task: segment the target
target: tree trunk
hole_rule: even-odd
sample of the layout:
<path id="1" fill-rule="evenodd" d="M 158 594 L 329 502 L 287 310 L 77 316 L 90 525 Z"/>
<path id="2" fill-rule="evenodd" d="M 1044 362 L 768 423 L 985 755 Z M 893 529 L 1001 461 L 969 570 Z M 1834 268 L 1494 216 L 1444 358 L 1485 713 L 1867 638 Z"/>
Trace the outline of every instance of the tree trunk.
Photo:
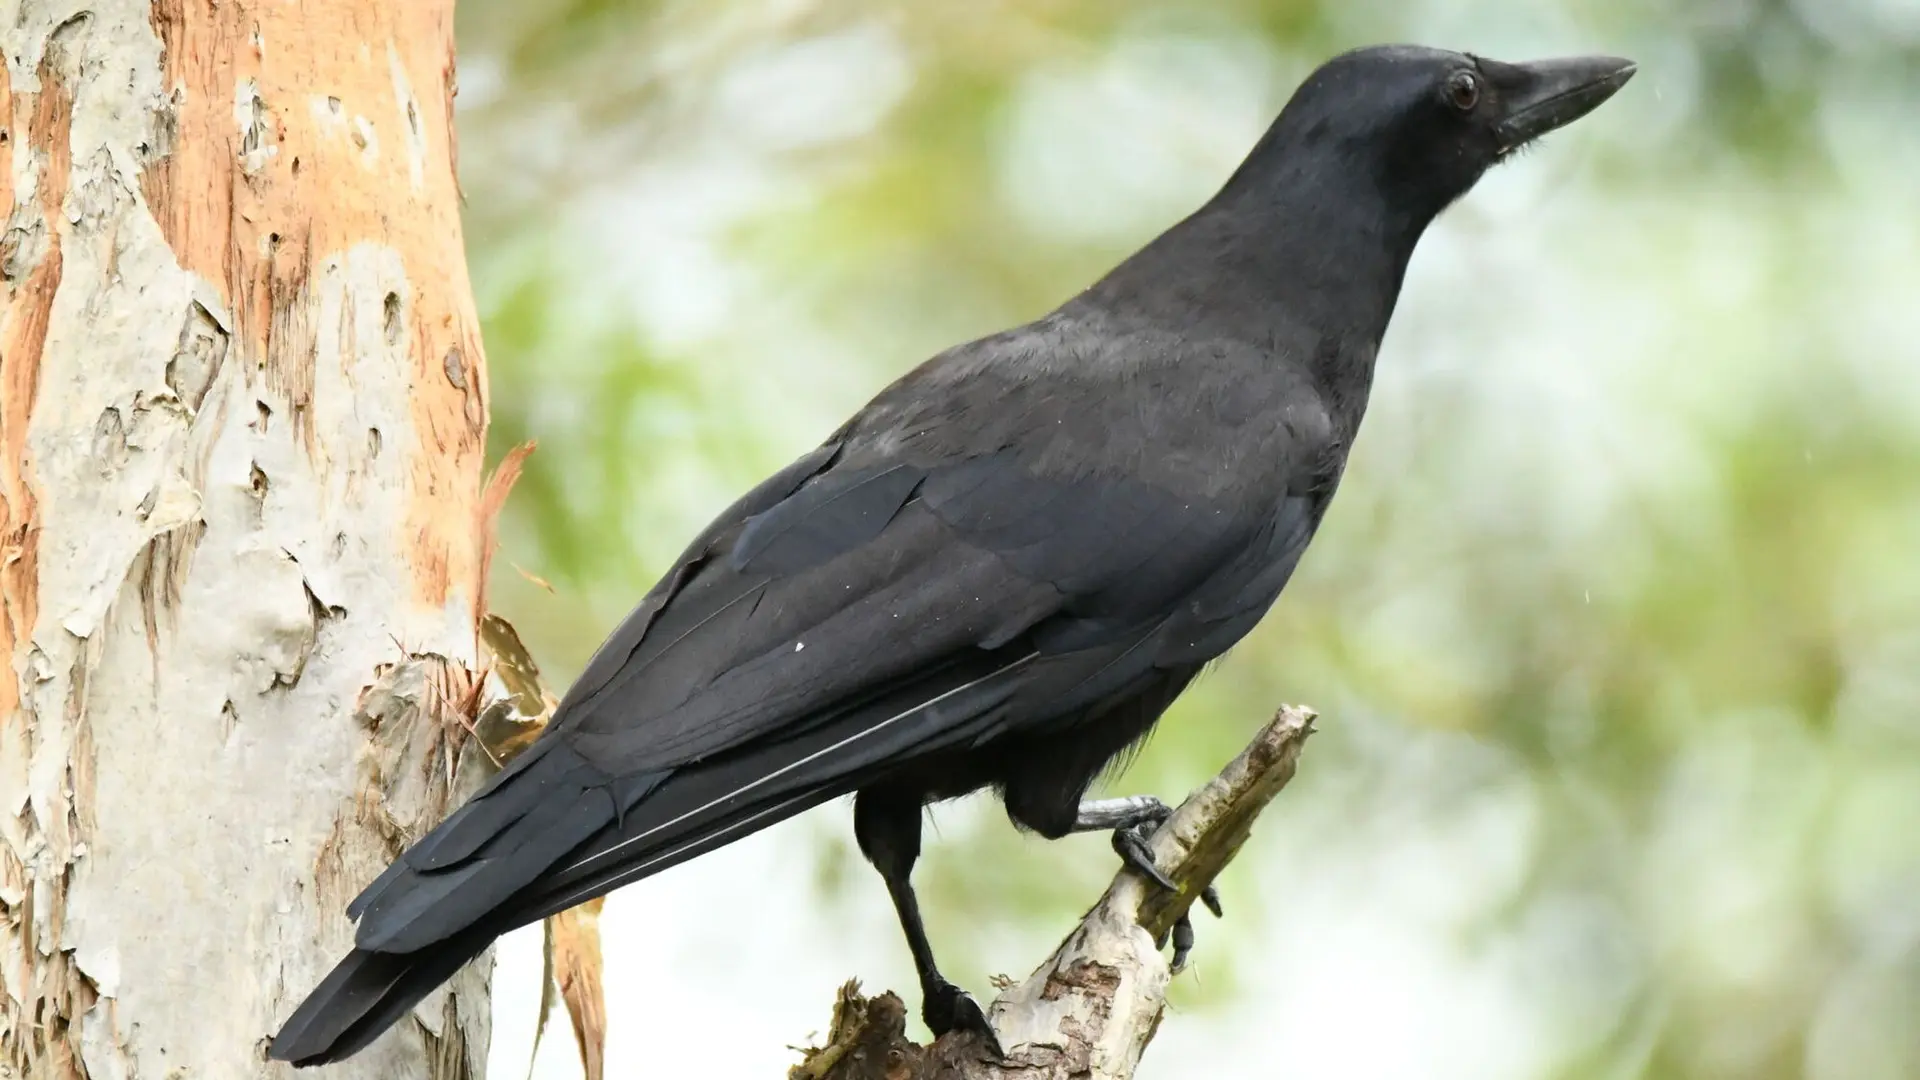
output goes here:
<path id="1" fill-rule="evenodd" d="M 342 908 L 355 890 L 463 791 L 477 676 L 487 526 L 480 495 L 487 383 L 465 267 L 454 173 L 452 0 L 0 0 L 0 206 L 8 210 L 0 247 L 0 777 L 0 1075 L 53 1078 L 266 1076 L 262 1050 L 276 1023 L 350 942 Z M 488 1029 L 484 965 L 476 965 L 335 1077 L 467 1077 L 481 1073 Z"/>

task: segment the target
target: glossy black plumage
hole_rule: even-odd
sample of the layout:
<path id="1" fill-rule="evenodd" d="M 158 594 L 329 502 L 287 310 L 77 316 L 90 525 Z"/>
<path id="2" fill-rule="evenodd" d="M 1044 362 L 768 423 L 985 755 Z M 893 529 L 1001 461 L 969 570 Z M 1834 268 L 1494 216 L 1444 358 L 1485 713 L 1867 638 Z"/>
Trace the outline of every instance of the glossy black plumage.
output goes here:
<path id="1" fill-rule="evenodd" d="M 1050 837 L 1074 829 L 1084 792 L 1103 768 L 1141 738 L 1200 669 L 1251 630 L 1281 592 L 1332 498 L 1365 407 L 1374 358 L 1416 241 L 1429 221 L 1507 151 L 1514 131 L 1537 133 L 1592 108 L 1632 72 L 1621 60 L 1516 67 L 1422 48 L 1349 53 L 1316 72 L 1218 196 L 1091 288 L 1037 322 L 949 350 L 889 387 L 830 439 L 729 507 L 699 538 L 594 656 L 536 745 L 382 875 L 353 903 L 358 947 L 295 1013 L 272 1046 L 273 1056 L 309 1065 L 353 1054 L 500 933 L 652 873 L 833 798 L 859 792 L 855 830 L 901 907 L 935 1029 L 982 1025 L 977 1008 L 935 971 L 907 878 L 919 849 L 920 806 L 987 786 L 998 789 L 1014 822 Z M 1458 79 L 1477 79 L 1475 105 L 1462 108 Z"/>

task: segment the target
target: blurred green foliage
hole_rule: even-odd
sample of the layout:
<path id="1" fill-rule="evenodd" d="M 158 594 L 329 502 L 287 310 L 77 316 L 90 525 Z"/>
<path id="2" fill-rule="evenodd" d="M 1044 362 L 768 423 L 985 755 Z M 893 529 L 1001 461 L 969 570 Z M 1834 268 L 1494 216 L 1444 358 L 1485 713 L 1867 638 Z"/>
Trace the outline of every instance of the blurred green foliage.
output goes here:
<path id="1" fill-rule="evenodd" d="M 1410 1075 L 1865 1080 L 1920 1076 L 1920 348 L 1911 303 L 1920 286 L 1920 8 L 1893 0 L 1564 0 L 1558 3 L 1067 0 L 864 3 L 847 0 L 467 0 L 462 6 L 462 160 L 474 270 L 487 320 L 496 452 L 530 437 L 542 443 L 506 512 L 504 560 L 555 583 L 551 595 L 503 568 L 495 597 L 558 677 L 569 675 L 690 534 L 735 493 L 811 445 L 888 379 L 944 346 L 1043 313 L 1208 195 L 1316 60 L 1366 41 L 1415 39 L 1504 57 L 1599 49 L 1641 59 L 1644 73 L 1620 98 L 1450 211 L 1423 247 L 1383 357 L 1375 404 L 1340 498 L 1295 582 L 1261 630 L 1180 703 L 1122 786 L 1176 794 L 1212 772 L 1280 699 L 1312 702 L 1326 716 L 1301 778 L 1224 881 L 1228 922 L 1202 926 L 1201 979 L 1179 984 L 1180 1003 L 1311 1043 L 1313 999 L 1365 1042 L 1426 1031 Z M 967 933 L 1046 944 L 1113 870 L 1097 839 L 1046 855 L 979 813 L 950 812 L 923 872 L 949 962 L 969 981 Z M 822 893 L 870 886 L 846 836 L 820 831 Z M 1409 1075 L 1386 1050 L 1355 1045 L 1346 1061 L 1304 1075 Z M 1252 1076 L 1230 1051 L 1281 1053 L 1246 1030 L 1220 1042 L 1218 1068 Z"/>

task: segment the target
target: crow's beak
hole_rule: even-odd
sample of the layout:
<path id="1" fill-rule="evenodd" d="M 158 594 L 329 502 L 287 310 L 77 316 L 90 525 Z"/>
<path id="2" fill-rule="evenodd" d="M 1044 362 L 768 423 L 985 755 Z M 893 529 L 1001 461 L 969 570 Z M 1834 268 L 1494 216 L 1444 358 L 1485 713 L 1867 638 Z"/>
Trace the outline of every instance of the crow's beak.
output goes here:
<path id="1" fill-rule="evenodd" d="M 1569 57 L 1510 66 L 1501 80 L 1505 117 L 1496 125 L 1503 154 L 1585 115 L 1610 97 L 1633 76 L 1638 67 L 1631 61 L 1614 56 Z"/>

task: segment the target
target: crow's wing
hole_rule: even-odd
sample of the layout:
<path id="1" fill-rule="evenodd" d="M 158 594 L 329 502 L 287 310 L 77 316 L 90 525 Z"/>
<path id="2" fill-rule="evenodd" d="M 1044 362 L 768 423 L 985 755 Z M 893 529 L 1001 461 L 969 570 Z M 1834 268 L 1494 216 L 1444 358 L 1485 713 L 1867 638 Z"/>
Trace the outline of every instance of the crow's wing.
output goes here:
<path id="1" fill-rule="evenodd" d="M 557 729 L 592 762 L 617 775 L 677 767 L 765 738 L 781 738 L 812 719 L 977 652 L 1020 653 L 1017 641 L 1051 654 L 1111 642 L 1168 615 L 1186 592 L 1236 557 L 1259 522 L 1124 478 L 1050 479 L 1034 475 L 1013 453 L 1001 453 L 941 466 L 829 466 L 781 502 L 720 534 L 716 549 L 681 572 L 682 584 L 658 609 L 639 611 L 601 652 L 564 705 Z"/>
<path id="2" fill-rule="evenodd" d="M 1007 698 L 1075 657 L 1102 670 L 1113 665 L 1097 653 L 1146 638 L 1221 570 L 1270 553 L 1247 546 L 1272 530 L 1272 517 L 1250 521 L 1241 507 L 1202 502 L 1122 476 L 1044 477 L 1009 450 L 931 466 L 855 456 L 830 443 L 767 482 L 724 514 L 612 635 L 570 691 L 541 743 L 412 850 L 355 902 L 361 947 L 404 951 L 456 930 L 503 901 L 607 824 L 621 818 L 688 769 L 712 777 L 723 759 L 764 761 L 769 776 L 737 775 L 756 805 L 799 789 L 843 791 L 874 765 L 997 734 Z M 1156 655 L 1138 649 L 1099 683 L 1152 664 Z M 835 749 L 810 759 L 803 739 L 822 731 Z M 885 720 L 889 730 L 841 745 L 841 741 Z M 1030 723 L 1045 717 L 1028 707 L 1014 719 Z M 1208 642 L 1194 637 L 1188 655 L 1208 651 Z M 856 750 L 885 746 L 880 759 Z"/>

